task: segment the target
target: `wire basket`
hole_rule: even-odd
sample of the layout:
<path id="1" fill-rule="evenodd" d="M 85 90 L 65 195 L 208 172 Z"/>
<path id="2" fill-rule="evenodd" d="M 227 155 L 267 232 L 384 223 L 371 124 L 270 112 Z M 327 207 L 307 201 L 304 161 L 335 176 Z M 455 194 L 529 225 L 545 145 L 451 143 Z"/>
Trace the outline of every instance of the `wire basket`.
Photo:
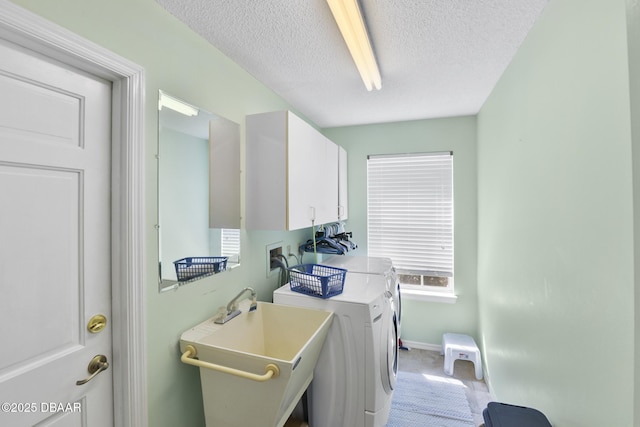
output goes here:
<path id="1" fill-rule="evenodd" d="M 180 282 L 190 281 L 199 278 L 217 273 L 226 269 L 228 257 L 187 257 L 173 262 L 174 263 L 177 279 Z"/>
<path id="2" fill-rule="evenodd" d="M 347 270 L 318 264 L 299 264 L 288 269 L 290 278 L 290 286 L 291 290 L 297 292 L 320 298 L 328 298 L 343 293 L 345 275 Z"/>

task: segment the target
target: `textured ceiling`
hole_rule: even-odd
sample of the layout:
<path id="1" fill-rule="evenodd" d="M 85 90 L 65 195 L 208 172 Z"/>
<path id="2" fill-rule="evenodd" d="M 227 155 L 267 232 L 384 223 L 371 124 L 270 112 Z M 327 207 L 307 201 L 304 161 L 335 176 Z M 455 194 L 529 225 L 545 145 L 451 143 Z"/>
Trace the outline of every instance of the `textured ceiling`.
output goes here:
<path id="1" fill-rule="evenodd" d="M 359 0 L 382 76 L 382 90 L 367 92 L 325 0 L 155 0 L 166 9 L 322 128 L 351 125 L 476 114 L 509 63 L 548 0 Z"/>

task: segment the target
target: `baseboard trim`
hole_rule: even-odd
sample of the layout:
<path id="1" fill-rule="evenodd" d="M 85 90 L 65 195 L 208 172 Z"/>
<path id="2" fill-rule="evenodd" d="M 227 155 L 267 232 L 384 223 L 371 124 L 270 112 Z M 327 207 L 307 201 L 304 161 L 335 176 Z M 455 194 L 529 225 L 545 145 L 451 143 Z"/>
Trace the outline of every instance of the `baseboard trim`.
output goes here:
<path id="1" fill-rule="evenodd" d="M 402 339 L 402 343 L 404 347 L 411 349 L 412 348 L 424 350 L 434 351 L 441 352 L 442 348 L 441 344 L 433 344 L 420 342 L 416 341 L 406 340 Z"/>

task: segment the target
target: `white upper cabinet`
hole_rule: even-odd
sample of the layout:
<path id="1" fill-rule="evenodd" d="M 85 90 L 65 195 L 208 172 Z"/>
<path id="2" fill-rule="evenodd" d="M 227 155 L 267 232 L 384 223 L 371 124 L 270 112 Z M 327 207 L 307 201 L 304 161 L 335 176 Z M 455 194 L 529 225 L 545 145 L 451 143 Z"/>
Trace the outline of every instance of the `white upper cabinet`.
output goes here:
<path id="1" fill-rule="evenodd" d="M 348 183 L 347 174 L 348 170 L 347 165 L 347 153 L 345 149 L 339 146 L 338 148 L 339 152 L 338 169 L 339 167 L 338 182 L 338 216 L 340 221 L 348 219 Z"/>
<path id="2" fill-rule="evenodd" d="M 247 151 L 246 193 L 247 229 L 266 230 L 293 230 L 331 222 L 338 220 L 338 169 L 339 147 L 307 123 L 289 111 L 279 111 L 246 116 Z"/>

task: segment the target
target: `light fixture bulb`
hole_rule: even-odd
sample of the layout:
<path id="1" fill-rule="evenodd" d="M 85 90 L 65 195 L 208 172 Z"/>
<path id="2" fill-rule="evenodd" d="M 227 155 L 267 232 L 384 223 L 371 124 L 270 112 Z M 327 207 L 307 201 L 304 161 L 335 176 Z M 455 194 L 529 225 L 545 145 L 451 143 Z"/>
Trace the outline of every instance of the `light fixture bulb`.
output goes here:
<path id="1" fill-rule="evenodd" d="M 366 88 L 370 91 L 374 88 L 378 90 L 381 89 L 381 78 L 363 18 L 357 0 L 327 0 L 333 15 L 364 83 Z"/>
<path id="2" fill-rule="evenodd" d="M 164 93 L 160 93 L 159 104 L 159 110 L 162 110 L 163 107 L 166 107 L 187 116 L 195 116 L 199 114 L 199 109 L 176 98 L 170 96 Z"/>

